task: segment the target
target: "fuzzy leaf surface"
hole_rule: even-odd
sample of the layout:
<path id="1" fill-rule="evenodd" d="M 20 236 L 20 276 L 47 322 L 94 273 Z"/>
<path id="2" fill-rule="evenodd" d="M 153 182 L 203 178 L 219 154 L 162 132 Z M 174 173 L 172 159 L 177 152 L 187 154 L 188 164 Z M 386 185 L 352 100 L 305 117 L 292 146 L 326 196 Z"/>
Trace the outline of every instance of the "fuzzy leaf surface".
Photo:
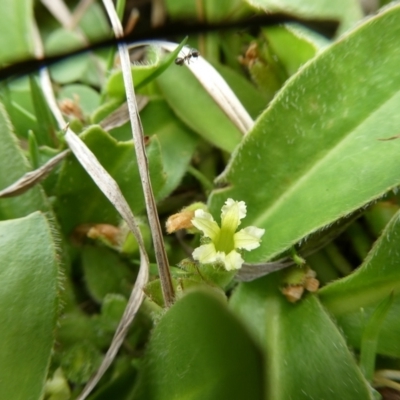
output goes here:
<path id="1" fill-rule="evenodd" d="M 55 247 L 50 227 L 47 220 L 43 214 L 38 211 L 23 218 L 0 222 L 0 340 L 2 347 L 0 354 L 0 368 L 1 372 L 0 393 L 0 399 L 16 399 L 41 400 L 53 346 L 58 308 L 57 302 L 58 292 L 58 270 Z"/>
<path id="2" fill-rule="evenodd" d="M 214 191 L 209 201 L 211 210 L 216 217 L 224 201 L 228 198 L 245 201 L 249 210 L 245 224 L 266 229 L 261 246 L 246 257 L 248 261 L 268 260 L 284 251 L 303 238 L 360 208 L 400 184 L 400 140 L 382 141 L 380 139 L 397 135 L 399 131 L 400 117 L 398 110 L 400 106 L 400 55 L 397 38 L 400 34 L 400 6 L 396 5 L 369 20 L 319 54 L 290 79 L 257 121 L 253 129 L 244 139 L 218 183 L 226 187 Z"/>
<path id="3" fill-rule="evenodd" d="M 353 356 L 347 347 L 345 340 L 315 296 L 308 296 L 294 304 L 288 302 L 278 288 L 282 284 L 279 272 L 266 277 L 240 285 L 231 298 L 230 303 L 233 309 L 244 321 L 264 349 L 267 361 L 264 381 L 266 386 L 267 397 L 276 400 L 296 399 L 300 400 L 313 399 L 371 399 L 368 386 Z"/>
<path id="4" fill-rule="evenodd" d="M 159 400 L 185 399 L 189 400 L 202 399 L 216 400 L 223 399 L 239 399 L 262 400 L 262 359 L 259 350 L 243 327 L 229 311 L 224 303 L 215 294 L 203 291 L 195 291 L 186 295 L 169 310 L 155 328 L 147 350 L 144 367 L 134 399 Z"/>

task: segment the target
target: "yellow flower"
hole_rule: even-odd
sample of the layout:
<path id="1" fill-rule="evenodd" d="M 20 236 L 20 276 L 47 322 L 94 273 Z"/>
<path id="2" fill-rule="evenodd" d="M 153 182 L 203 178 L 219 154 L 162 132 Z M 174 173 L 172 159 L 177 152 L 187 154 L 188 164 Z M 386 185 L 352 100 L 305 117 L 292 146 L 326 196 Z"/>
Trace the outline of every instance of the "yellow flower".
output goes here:
<path id="1" fill-rule="evenodd" d="M 222 208 L 221 217 L 221 227 L 215 222 L 211 214 L 201 209 L 196 210 L 192 223 L 195 227 L 202 231 L 205 237 L 212 239 L 210 243 L 202 245 L 194 250 L 193 254 L 193 258 L 203 264 L 218 263 L 222 263 L 227 271 L 240 269 L 244 261 L 237 249 L 253 250 L 259 246 L 265 230 L 252 226 L 248 227 L 236 232 L 241 220 L 246 216 L 246 206 L 245 202 L 228 199 Z"/>

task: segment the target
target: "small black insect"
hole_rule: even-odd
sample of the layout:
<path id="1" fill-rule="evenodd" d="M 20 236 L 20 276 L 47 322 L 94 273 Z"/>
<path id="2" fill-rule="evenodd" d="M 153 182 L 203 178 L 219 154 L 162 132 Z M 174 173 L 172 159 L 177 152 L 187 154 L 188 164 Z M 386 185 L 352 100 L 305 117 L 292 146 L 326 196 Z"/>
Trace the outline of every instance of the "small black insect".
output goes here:
<path id="1" fill-rule="evenodd" d="M 177 57 L 175 60 L 175 64 L 180 66 L 184 65 L 184 64 L 186 61 L 188 65 L 193 58 L 197 58 L 199 55 L 199 54 L 198 50 L 194 49 L 190 49 L 189 53 L 186 55 L 182 57 Z"/>

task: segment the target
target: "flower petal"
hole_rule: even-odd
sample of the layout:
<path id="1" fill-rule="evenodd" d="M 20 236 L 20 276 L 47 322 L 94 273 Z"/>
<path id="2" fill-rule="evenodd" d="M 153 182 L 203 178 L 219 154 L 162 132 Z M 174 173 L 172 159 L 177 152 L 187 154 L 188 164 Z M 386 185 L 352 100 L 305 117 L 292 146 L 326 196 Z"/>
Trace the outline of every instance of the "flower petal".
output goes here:
<path id="1" fill-rule="evenodd" d="M 235 248 L 250 250 L 257 248 L 260 244 L 261 238 L 265 233 L 265 229 L 261 229 L 253 226 L 249 226 L 241 230 L 234 235 Z"/>
<path id="2" fill-rule="evenodd" d="M 226 270 L 228 271 L 240 269 L 244 261 L 240 254 L 239 253 L 235 251 L 231 251 L 228 255 L 226 255 L 224 260 L 223 261 Z"/>
<path id="3" fill-rule="evenodd" d="M 215 249 L 215 247 L 213 243 L 209 243 L 209 244 L 202 245 L 194 250 L 192 254 L 193 258 L 203 264 L 213 263 L 219 260 L 217 258 L 217 253 Z"/>
<path id="4" fill-rule="evenodd" d="M 213 240 L 219 235 L 220 229 L 218 225 L 214 220 L 211 214 L 201 209 L 195 210 L 195 217 L 191 221 L 195 227 L 203 232 L 205 236 L 210 238 Z"/>
<path id="5" fill-rule="evenodd" d="M 229 199 L 224 203 L 226 204 L 222 207 L 221 218 L 221 230 L 224 236 L 229 234 L 232 237 L 240 223 L 241 218 L 243 218 L 246 214 L 246 207 L 244 202 L 239 202 Z"/>
<path id="6" fill-rule="evenodd" d="M 224 218 L 224 215 L 233 207 L 238 207 L 238 211 L 239 217 L 240 220 L 244 218 L 245 217 L 247 212 L 246 205 L 244 201 L 236 201 L 230 198 L 228 199 L 227 199 L 224 206 L 222 207 L 221 212 L 221 218 Z"/>

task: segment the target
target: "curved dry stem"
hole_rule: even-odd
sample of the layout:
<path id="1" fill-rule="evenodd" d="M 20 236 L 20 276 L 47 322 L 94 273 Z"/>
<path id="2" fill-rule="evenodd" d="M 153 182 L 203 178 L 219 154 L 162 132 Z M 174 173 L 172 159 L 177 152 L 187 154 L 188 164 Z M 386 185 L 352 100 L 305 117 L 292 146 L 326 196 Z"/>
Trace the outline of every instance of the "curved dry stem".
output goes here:
<path id="1" fill-rule="evenodd" d="M 133 84 L 129 54 L 126 44 L 122 43 L 118 47 L 128 106 L 135 149 L 142 185 L 151 232 L 154 245 L 155 251 L 164 301 L 167 307 L 172 305 L 174 298 L 174 291 L 170 274 L 168 261 L 164 244 L 162 232 L 150 179 L 147 156 L 146 157 L 143 131 L 137 108 Z M 123 36 L 123 29 L 115 9 L 113 2 L 110 0 L 102 0 L 111 22 L 116 37 L 119 38 Z"/>
<path id="2" fill-rule="evenodd" d="M 213 66 L 202 57 L 200 55 L 194 63 L 186 64 L 185 65 L 195 76 L 201 84 L 219 106 L 244 135 L 253 127 L 254 122 L 239 100 L 229 86 Z M 154 42 L 147 42 L 147 44 L 155 44 L 170 52 L 175 50 L 178 45 L 175 43 L 163 41 L 156 41 Z M 190 49 L 184 47 L 180 54 L 183 57 L 189 53 Z"/>
<path id="3" fill-rule="evenodd" d="M 144 297 L 143 286 L 148 282 L 148 266 L 146 258 L 142 254 L 141 259 L 141 263 L 139 273 L 126 308 L 107 352 L 100 367 L 87 383 L 85 387 L 76 400 L 85 400 L 87 397 L 97 384 L 113 361 L 127 334 L 130 326 L 138 310 L 137 305 L 142 303 Z"/>
<path id="4" fill-rule="evenodd" d="M 139 246 L 141 263 L 139 273 L 132 291 L 126 308 L 117 329 L 109 349 L 106 354 L 97 372 L 87 384 L 79 398 L 81 400 L 85 399 L 101 378 L 114 359 L 141 304 L 144 298 L 143 287 L 147 284 L 149 276 L 149 261 L 142 236 L 131 210 L 117 183 L 102 166 L 92 152 L 74 132 L 67 126 L 65 129 L 65 139 L 75 156 L 100 189 L 115 207 L 125 221 L 137 240 Z M 58 123 L 61 128 L 65 127 L 66 123 L 57 105 L 52 88 L 50 77 L 47 69 L 43 69 L 40 74 L 40 78 L 44 95 L 48 104 Z M 37 29 L 35 29 L 36 53 L 40 58 L 43 54 L 43 49 Z"/>
<path id="5" fill-rule="evenodd" d="M 48 176 L 48 175 L 60 161 L 62 161 L 70 152 L 70 150 L 64 150 L 51 159 L 43 165 L 37 169 L 29 172 L 24 175 L 14 183 L 4 189 L 0 191 L 0 198 L 10 197 L 17 196 L 25 192 L 34 186 L 39 183 Z"/>

